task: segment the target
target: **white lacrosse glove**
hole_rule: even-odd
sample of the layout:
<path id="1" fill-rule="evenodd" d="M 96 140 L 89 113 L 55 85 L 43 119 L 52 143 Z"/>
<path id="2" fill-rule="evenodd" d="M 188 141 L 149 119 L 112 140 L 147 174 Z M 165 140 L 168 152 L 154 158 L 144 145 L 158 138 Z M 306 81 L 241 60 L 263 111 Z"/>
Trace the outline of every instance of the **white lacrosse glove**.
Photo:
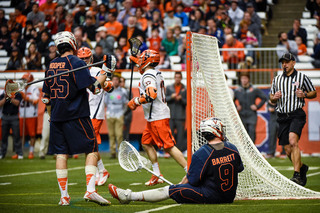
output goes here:
<path id="1" fill-rule="evenodd" d="M 103 63 L 102 68 L 101 74 L 104 75 L 108 73 L 111 74 L 115 71 L 115 67 L 117 62 L 115 56 L 111 55 L 104 55 L 103 61 L 104 59 L 105 63 Z"/>

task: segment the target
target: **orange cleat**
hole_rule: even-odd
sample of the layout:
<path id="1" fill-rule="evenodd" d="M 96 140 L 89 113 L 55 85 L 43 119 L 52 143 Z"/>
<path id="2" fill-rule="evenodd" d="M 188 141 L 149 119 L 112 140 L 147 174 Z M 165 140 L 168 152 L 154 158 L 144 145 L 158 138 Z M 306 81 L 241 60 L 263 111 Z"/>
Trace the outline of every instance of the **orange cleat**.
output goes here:
<path id="1" fill-rule="evenodd" d="M 28 159 L 34 159 L 34 155 L 31 151 L 28 156 Z"/>

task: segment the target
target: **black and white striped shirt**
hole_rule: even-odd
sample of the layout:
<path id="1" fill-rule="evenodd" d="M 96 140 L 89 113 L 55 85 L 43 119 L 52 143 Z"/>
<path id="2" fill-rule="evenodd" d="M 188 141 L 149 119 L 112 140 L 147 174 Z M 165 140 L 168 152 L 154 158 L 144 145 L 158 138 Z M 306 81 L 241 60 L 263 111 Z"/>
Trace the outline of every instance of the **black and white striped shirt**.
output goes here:
<path id="1" fill-rule="evenodd" d="M 302 108 L 305 104 L 304 98 L 298 98 L 295 93 L 298 87 L 299 88 L 304 92 L 316 91 L 315 90 L 315 89 L 309 77 L 302 73 L 295 70 L 294 71 L 290 76 L 286 76 L 286 74 L 284 73 L 275 77 L 273 80 L 270 93 L 274 95 L 276 92 L 280 90 L 282 94 L 282 96 L 277 102 L 277 106 L 276 110 L 280 113 L 289 113 Z"/>

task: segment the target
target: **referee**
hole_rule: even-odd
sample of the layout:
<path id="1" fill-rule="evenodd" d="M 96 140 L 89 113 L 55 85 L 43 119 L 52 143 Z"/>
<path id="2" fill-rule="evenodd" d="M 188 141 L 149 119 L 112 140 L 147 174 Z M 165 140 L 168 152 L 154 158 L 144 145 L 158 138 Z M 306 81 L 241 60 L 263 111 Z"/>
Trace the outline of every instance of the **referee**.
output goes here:
<path id="1" fill-rule="evenodd" d="M 306 122 L 306 115 L 303 109 L 302 109 L 305 104 L 305 98 L 310 99 L 316 98 L 317 94 L 313 85 L 308 76 L 301 73 L 294 69 L 295 63 L 295 57 L 290 53 L 284 53 L 278 62 L 282 63 L 283 73 L 275 77 L 273 80 L 270 93 L 270 99 L 272 103 L 276 103 L 277 105 L 276 109 L 278 113 L 278 117 L 277 121 L 279 124 L 278 139 L 279 137 L 279 144 L 284 146 L 287 156 L 292 162 L 294 169 L 294 174 L 291 180 L 305 187 L 307 180 L 306 174 L 308 170 L 308 165 L 302 164 L 300 151 L 298 143 L 303 128 Z"/>

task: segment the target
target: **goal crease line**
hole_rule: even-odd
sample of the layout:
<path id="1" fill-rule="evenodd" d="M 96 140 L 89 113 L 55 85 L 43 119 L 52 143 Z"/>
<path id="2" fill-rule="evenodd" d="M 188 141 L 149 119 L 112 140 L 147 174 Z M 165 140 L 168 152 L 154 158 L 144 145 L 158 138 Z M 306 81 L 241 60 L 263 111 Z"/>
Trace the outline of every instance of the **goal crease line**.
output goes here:
<path id="1" fill-rule="evenodd" d="M 136 212 L 134 213 L 147 213 L 151 212 L 158 211 L 174 207 L 182 205 L 180 204 L 170 204 L 172 205 L 168 205 L 153 209 L 147 210 Z"/>

